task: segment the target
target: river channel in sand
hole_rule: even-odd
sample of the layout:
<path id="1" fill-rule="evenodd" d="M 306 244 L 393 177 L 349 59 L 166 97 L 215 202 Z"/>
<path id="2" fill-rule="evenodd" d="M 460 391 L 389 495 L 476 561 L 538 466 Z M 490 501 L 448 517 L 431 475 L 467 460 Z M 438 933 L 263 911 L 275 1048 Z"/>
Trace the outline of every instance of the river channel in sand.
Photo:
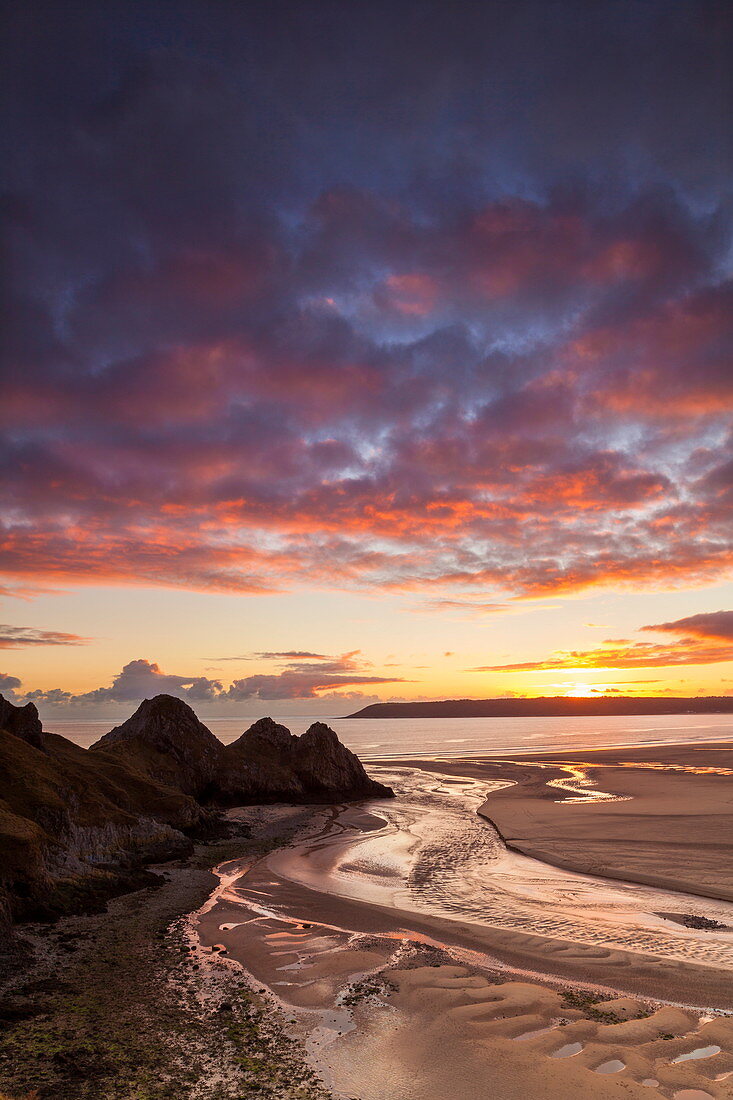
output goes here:
<path id="1" fill-rule="evenodd" d="M 553 974 L 552 958 L 578 961 L 574 974 L 602 984 L 612 977 L 607 960 L 618 952 L 649 960 L 711 968 L 718 976 L 733 971 L 733 902 L 694 898 L 694 912 L 725 927 L 713 930 L 689 929 L 673 919 L 691 912 L 691 900 L 688 894 L 575 873 L 508 850 L 493 825 L 476 814 L 490 790 L 505 787 L 507 783 L 429 773 L 417 768 L 383 767 L 379 777 L 395 786 L 396 799 L 324 810 L 317 829 L 288 848 L 278 850 L 229 885 L 221 901 L 254 908 L 258 912 L 306 921 L 330 909 L 334 921 L 338 903 L 347 903 L 351 916 L 363 909 L 360 924 L 375 932 L 374 910 L 395 929 L 437 920 L 440 924 L 439 939 L 454 926 L 454 943 L 501 958 L 504 938 L 491 933 L 508 933 L 520 953 L 522 936 L 528 938 L 527 970 L 544 970 L 536 940 L 547 940 L 546 970 Z M 685 999 L 664 988 L 659 994 L 680 1001 Z M 603 799 L 603 792 L 590 789 L 587 797 Z M 615 965 L 619 975 L 630 967 Z M 572 776 L 577 797 L 577 775 Z"/>
<path id="2" fill-rule="evenodd" d="M 465 1097 L 485 1095 L 471 1077 L 503 1066 L 499 1098 L 512 1097 L 542 1081 L 550 1097 L 571 1086 L 589 1097 L 637 1096 L 652 1090 L 643 1080 L 660 1080 L 655 1094 L 672 1097 L 681 1087 L 700 1088 L 709 1097 L 727 1097 L 733 1063 L 733 1022 L 717 1013 L 733 1009 L 733 902 L 574 872 L 509 850 L 494 826 L 477 812 L 491 792 L 505 791 L 512 781 L 444 773 L 436 760 L 427 769 L 412 762 L 369 766 L 372 774 L 395 787 L 396 799 L 317 809 L 310 828 L 288 847 L 276 849 L 251 867 L 220 867 L 222 886 L 198 921 L 198 935 L 206 948 L 219 944 L 296 1015 L 316 1065 L 341 1097 L 447 1097 L 444 1060 L 472 1066 L 460 1084 Z M 601 994 L 621 1015 L 593 1023 L 560 999 L 562 982 Z M 566 766 L 566 783 L 554 783 L 554 797 L 600 803 L 608 801 L 597 774 L 587 777 L 576 764 Z M 356 982 L 373 973 L 387 977 L 386 993 L 356 1009 L 343 999 Z M 363 1070 L 376 1059 L 393 1082 L 380 1093 L 364 1087 Z M 672 1060 L 707 1043 L 721 1049 L 702 1070 L 694 1060 Z M 700 931 L 680 923 L 690 912 L 722 926 Z M 440 1067 L 433 1066 L 436 1044 L 448 1043 L 452 1044 Z M 568 1059 L 553 1057 L 559 1048 L 580 1043 L 580 1051 Z M 422 1074 L 420 1092 L 412 1092 L 415 1073 Z M 438 954 L 419 958 L 420 947 Z"/>

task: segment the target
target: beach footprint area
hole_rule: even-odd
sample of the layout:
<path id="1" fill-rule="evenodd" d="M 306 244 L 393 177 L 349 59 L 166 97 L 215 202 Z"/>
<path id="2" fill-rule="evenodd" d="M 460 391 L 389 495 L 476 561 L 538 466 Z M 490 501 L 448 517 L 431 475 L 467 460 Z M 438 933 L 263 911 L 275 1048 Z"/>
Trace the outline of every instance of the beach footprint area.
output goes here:
<path id="1" fill-rule="evenodd" d="M 393 763 L 381 773 L 398 794 L 388 802 L 323 808 L 317 823 L 288 847 L 274 852 L 240 875 L 235 864 L 220 868 L 222 886 L 196 920 L 203 951 L 220 945 L 280 1001 L 327 1085 L 343 1100 L 441 1100 L 449 1096 L 506 1100 L 527 1096 L 662 1097 L 678 1100 L 727 1100 L 733 1093 L 733 905 L 727 901 L 573 872 L 508 850 L 495 827 L 476 813 L 490 791 L 508 783 Z M 687 926 L 691 910 L 707 927 Z"/>

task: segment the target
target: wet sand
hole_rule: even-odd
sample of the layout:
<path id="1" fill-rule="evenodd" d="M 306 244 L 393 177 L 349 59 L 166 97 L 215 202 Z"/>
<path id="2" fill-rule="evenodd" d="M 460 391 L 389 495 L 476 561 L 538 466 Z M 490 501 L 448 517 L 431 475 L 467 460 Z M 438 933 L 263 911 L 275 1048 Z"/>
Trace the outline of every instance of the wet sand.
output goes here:
<path id="1" fill-rule="evenodd" d="M 638 749 L 587 750 L 572 754 L 538 754 L 514 759 L 414 761 L 414 765 L 445 774 L 511 781 L 512 786 L 492 793 L 480 811 L 494 823 L 510 848 L 555 865 L 603 877 L 653 885 L 704 897 L 733 901 L 733 747 L 726 743 L 714 745 L 683 745 Z M 595 801 L 593 786 L 619 799 Z M 564 797 L 558 793 L 557 783 L 566 785 Z"/>
<path id="2" fill-rule="evenodd" d="M 667 763 L 656 754 L 637 761 L 628 750 L 565 759 L 389 761 L 380 777 L 397 782 L 397 800 L 322 810 L 317 828 L 243 872 L 234 862 L 219 869 L 223 886 L 196 922 L 204 949 L 220 945 L 292 1011 L 293 1033 L 304 1040 L 314 1064 L 336 1096 L 361 1100 L 428 1100 L 586 1096 L 596 1098 L 675 1097 L 682 1089 L 700 1090 L 696 1100 L 733 1097 L 733 1020 L 719 1010 L 733 1011 L 733 906 L 725 900 L 730 866 L 726 866 L 720 891 L 710 891 L 711 845 L 683 879 L 675 868 L 658 864 L 659 881 L 674 890 L 615 882 L 507 851 L 492 826 L 475 815 L 483 801 L 490 816 L 539 852 L 555 838 L 590 835 L 590 848 L 576 858 L 585 871 L 594 857 L 593 843 L 619 843 L 606 835 L 609 820 L 620 831 L 635 820 L 646 852 L 679 853 L 707 817 L 725 829 L 729 803 L 731 749 L 706 747 L 708 774 L 624 766 L 631 763 Z M 687 823 L 665 848 L 660 818 L 672 817 L 675 801 Z M 713 931 L 685 928 L 682 918 L 693 911 L 727 926 Z M 675 764 L 692 768 L 702 760 L 675 747 Z M 695 898 L 678 890 L 687 881 L 720 901 Z M 615 866 L 627 877 L 649 866 L 628 860 Z M 708 1056 L 674 1060 L 695 1051 Z"/>
<path id="3" fill-rule="evenodd" d="M 717 1100 L 730 1096 L 729 1085 L 710 1078 L 733 1071 L 733 1020 L 719 1016 L 706 1022 L 698 1013 L 611 995 L 596 1002 L 566 999 L 561 991 L 535 981 L 516 981 L 506 972 L 462 964 L 415 941 L 336 932 L 327 925 L 298 926 L 282 920 L 262 918 L 227 933 L 213 923 L 201 930 L 204 938 L 229 943 L 230 952 L 292 1008 L 293 1033 L 304 1039 L 314 1064 L 326 1083 L 341 1100 L 450 1100 L 457 1095 L 468 1100 L 517 1100 L 532 1096 L 563 1100 L 569 1096 L 595 1097 L 599 1100 L 657 1095 L 672 1097 L 677 1089 L 698 1087 Z M 672 1063 L 677 1055 L 710 1045 L 720 1046 L 720 1053 L 702 1062 Z M 623 1066 L 619 1073 L 606 1076 L 595 1071 L 616 1058 Z M 560 1058 L 555 1055 L 573 1044 L 580 1044 L 579 1053 Z M 642 1080 L 657 1079 L 661 1086 L 652 1094 Z M 221 917 L 238 915 L 221 911 Z"/>

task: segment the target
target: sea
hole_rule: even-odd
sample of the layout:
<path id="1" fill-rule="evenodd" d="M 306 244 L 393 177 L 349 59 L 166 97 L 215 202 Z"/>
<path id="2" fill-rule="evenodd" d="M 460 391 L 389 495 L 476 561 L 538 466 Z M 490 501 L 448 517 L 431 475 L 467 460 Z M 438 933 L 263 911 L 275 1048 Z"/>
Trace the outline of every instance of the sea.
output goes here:
<path id="1" fill-rule="evenodd" d="M 699 742 L 733 741 L 733 714 L 583 717 L 383 719 L 358 719 L 319 715 L 277 717 L 276 713 L 271 716 L 297 734 L 302 734 L 314 721 L 323 721 L 332 727 L 347 746 L 364 760 L 438 755 L 442 757 L 510 753 L 559 752 L 608 747 L 658 745 Z M 44 719 L 44 728 L 86 748 L 117 724 L 114 720 L 51 720 Z M 251 717 L 231 718 L 201 716 L 201 720 L 225 745 L 238 738 L 255 720 Z"/>

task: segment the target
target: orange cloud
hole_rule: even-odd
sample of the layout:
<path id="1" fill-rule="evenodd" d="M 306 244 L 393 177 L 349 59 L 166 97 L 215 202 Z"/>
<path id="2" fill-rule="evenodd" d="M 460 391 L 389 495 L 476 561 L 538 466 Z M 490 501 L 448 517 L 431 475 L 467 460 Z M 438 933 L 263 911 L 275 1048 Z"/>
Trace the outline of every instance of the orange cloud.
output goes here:
<path id="1" fill-rule="evenodd" d="M 697 635 L 692 637 L 686 636 L 673 643 L 663 644 L 610 639 L 594 650 L 558 652 L 543 660 L 482 667 L 471 670 L 480 672 L 539 671 L 556 669 L 599 668 L 658 668 L 682 665 L 704 665 L 733 661 L 733 612 L 728 611 L 693 616 L 670 623 L 640 627 L 646 631 L 667 631 Z"/>

